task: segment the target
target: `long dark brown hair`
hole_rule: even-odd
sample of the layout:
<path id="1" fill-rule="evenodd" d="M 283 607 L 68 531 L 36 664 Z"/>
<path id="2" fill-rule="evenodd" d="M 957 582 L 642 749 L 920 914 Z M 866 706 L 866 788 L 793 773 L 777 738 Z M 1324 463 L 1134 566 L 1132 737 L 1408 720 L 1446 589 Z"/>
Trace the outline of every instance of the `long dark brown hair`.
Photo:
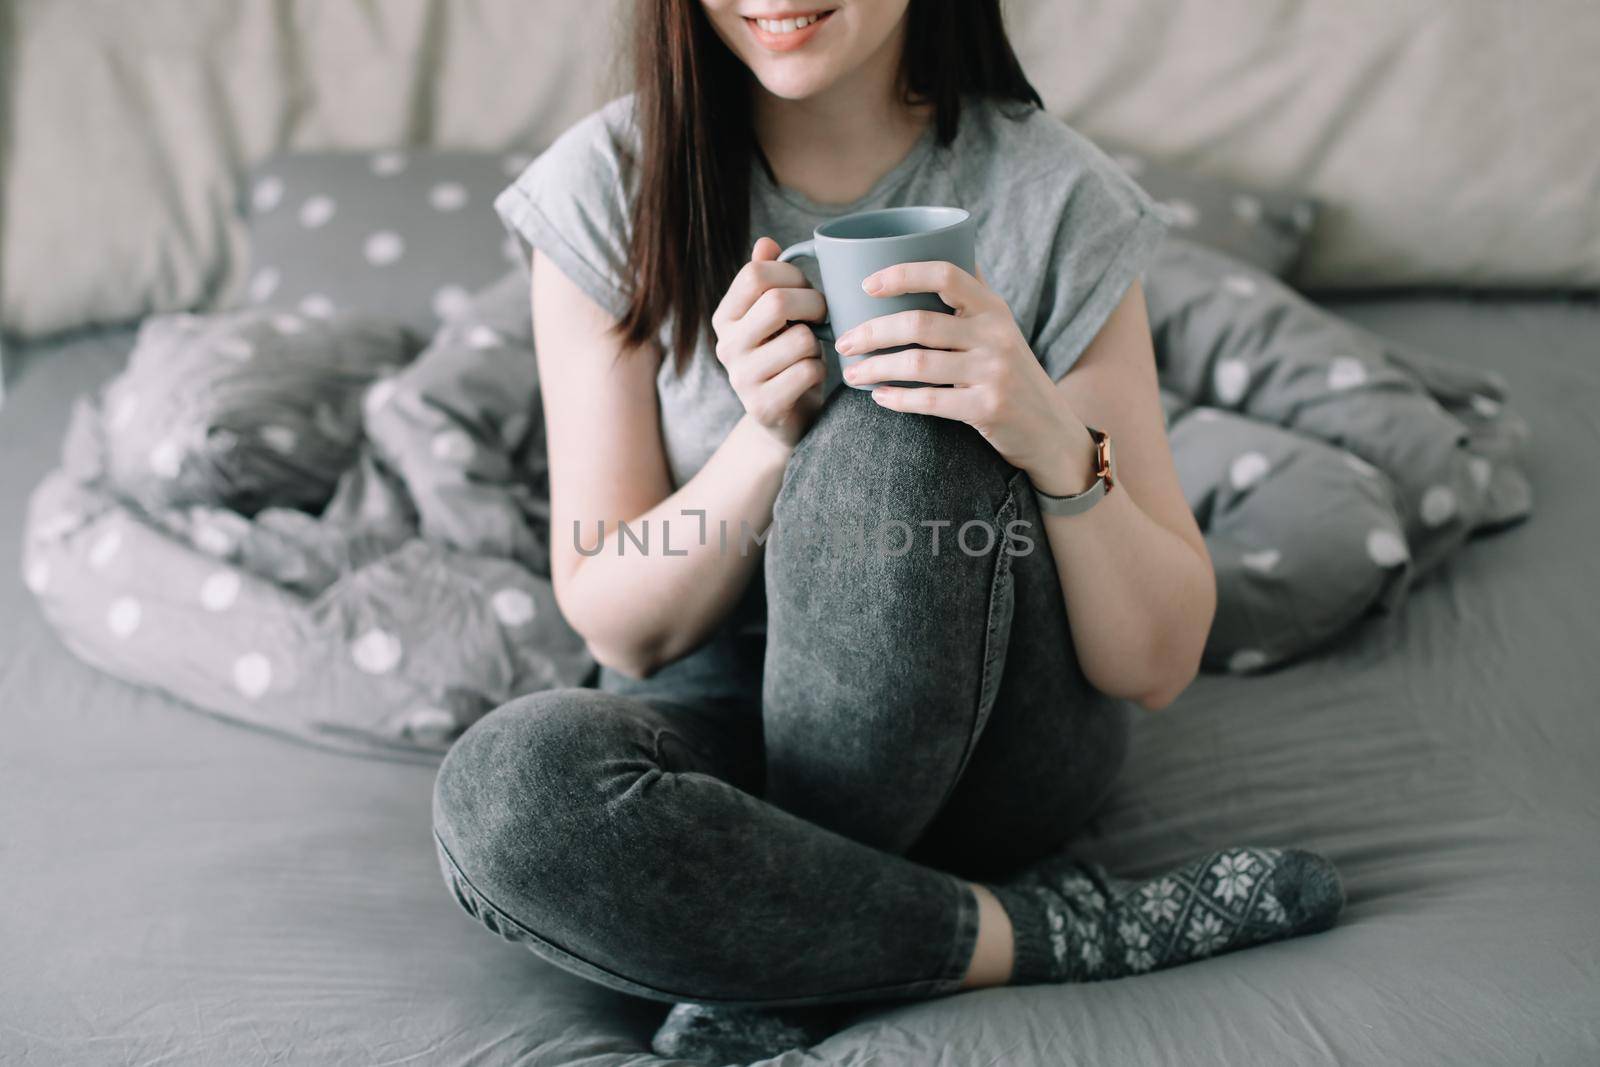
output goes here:
<path id="1" fill-rule="evenodd" d="M 627 308 L 617 332 L 631 347 L 654 343 L 666 322 L 672 322 L 670 351 L 680 369 L 689 360 L 728 284 L 749 256 L 749 166 L 753 157 L 772 173 L 756 142 L 753 128 L 751 72 L 716 34 L 699 0 L 635 0 L 633 55 L 636 120 L 640 137 L 630 240 L 634 270 Z M 1005 33 L 999 0 L 910 0 L 899 80 L 907 104 L 931 105 L 937 141 L 947 146 L 956 135 L 963 95 L 982 96 L 1042 107 L 1039 95 L 1027 79 Z"/>

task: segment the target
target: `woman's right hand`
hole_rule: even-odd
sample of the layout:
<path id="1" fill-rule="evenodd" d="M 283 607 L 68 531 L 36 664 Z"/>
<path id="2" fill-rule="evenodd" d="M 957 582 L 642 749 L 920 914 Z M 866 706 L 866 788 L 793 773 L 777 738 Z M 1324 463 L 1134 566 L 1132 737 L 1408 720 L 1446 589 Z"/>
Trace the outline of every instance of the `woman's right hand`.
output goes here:
<path id="1" fill-rule="evenodd" d="M 776 262 L 780 249 L 773 239 L 764 236 L 755 243 L 751 260 L 737 274 L 712 317 L 717 355 L 747 413 L 788 448 L 798 443 L 820 410 L 825 369 L 815 335 L 806 323 L 825 319 L 825 301 L 794 264 Z"/>

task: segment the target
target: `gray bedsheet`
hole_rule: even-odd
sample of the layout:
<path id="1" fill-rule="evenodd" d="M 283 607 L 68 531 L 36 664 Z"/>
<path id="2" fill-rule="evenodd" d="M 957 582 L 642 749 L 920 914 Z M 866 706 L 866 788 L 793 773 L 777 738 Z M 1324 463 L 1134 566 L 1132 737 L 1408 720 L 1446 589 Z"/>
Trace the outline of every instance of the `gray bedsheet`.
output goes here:
<path id="1" fill-rule="evenodd" d="M 1143 978 L 1086 987 L 992 991 L 872 1012 L 798 1063 L 972 1064 L 1383 1062 L 1580 1064 L 1600 1061 L 1600 564 L 1594 470 L 1600 469 L 1600 307 L 1590 303 L 1433 300 L 1349 304 L 1343 309 L 1372 328 L 1504 373 L 1534 431 L 1529 463 L 1540 508 L 1527 525 L 1470 545 L 1417 590 L 1407 607 L 1312 660 L 1264 677 L 1204 677 L 1175 707 L 1141 721 L 1128 773 L 1084 851 L 1126 872 L 1147 872 L 1223 842 L 1300 843 L 1326 850 L 1345 871 L 1351 906 L 1334 932 Z M 0 1062 L 51 1064 L 614 1064 L 659 1062 L 642 1050 L 663 1008 L 594 989 L 483 933 L 441 890 L 428 838 L 429 769 L 347 759 L 224 723 L 108 678 L 74 660 L 45 627 L 16 573 L 22 500 L 55 457 L 70 398 L 118 369 L 132 338 L 117 333 L 15 355 L 0 429 L 0 628 Z"/>

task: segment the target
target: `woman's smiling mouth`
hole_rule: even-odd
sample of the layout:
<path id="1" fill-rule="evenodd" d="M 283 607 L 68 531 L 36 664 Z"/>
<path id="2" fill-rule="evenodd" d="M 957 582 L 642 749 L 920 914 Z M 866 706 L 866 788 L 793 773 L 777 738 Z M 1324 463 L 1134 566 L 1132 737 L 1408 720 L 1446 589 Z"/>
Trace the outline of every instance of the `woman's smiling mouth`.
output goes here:
<path id="1" fill-rule="evenodd" d="M 832 14 L 833 10 L 822 10 L 770 17 L 745 17 L 744 21 L 759 44 L 770 51 L 781 52 L 793 51 L 803 46 L 817 34 Z"/>

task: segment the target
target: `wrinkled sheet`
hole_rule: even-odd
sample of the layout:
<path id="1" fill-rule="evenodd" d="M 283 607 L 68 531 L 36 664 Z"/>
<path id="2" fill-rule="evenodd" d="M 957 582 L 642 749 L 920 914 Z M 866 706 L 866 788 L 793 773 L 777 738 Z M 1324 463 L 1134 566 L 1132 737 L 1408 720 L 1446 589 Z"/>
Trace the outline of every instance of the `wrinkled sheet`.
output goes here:
<path id="1" fill-rule="evenodd" d="M 1378 331 L 1504 374 L 1533 430 L 1529 467 L 1540 509 L 1532 520 L 1449 558 L 1400 613 L 1382 618 L 1320 656 L 1259 678 L 1204 677 L 1172 709 L 1140 719 L 1130 766 L 1083 851 L 1125 873 L 1149 872 L 1222 842 L 1297 843 L 1326 851 L 1344 871 L 1351 905 L 1335 931 L 1142 978 L 1087 987 L 992 991 L 875 1011 L 793 1063 L 951 1064 L 1574 1063 L 1600 1062 L 1600 796 L 1595 635 L 1600 632 L 1600 511 L 1591 474 L 1600 463 L 1600 306 L 1439 299 L 1343 307 Z M 387 1063 L 467 1065 L 654 1064 L 645 1042 L 665 1009 L 586 986 L 478 929 L 443 892 L 428 841 L 429 769 L 342 758 L 199 716 L 81 665 L 48 632 L 12 567 L 0 579 L 0 949 L 0 1062 L 52 1064 Z M 19 559 L 20 501 L 54 461 L 70 399 L 119 370 L 130 343 L 126 335 L 78 341 L 46 355 L 23 351 L 0 420 L 0 558 Z"/>

